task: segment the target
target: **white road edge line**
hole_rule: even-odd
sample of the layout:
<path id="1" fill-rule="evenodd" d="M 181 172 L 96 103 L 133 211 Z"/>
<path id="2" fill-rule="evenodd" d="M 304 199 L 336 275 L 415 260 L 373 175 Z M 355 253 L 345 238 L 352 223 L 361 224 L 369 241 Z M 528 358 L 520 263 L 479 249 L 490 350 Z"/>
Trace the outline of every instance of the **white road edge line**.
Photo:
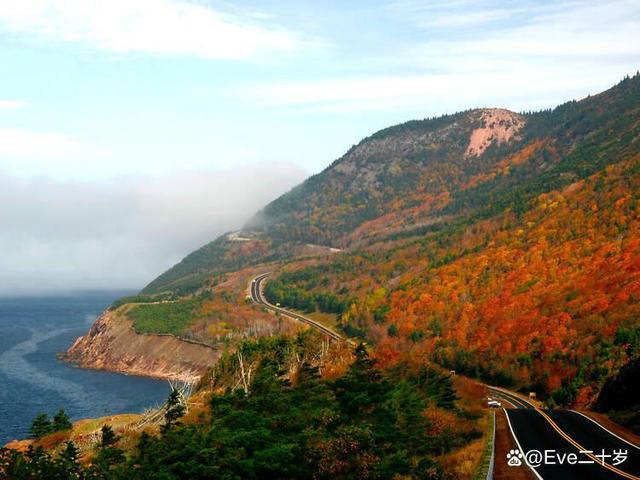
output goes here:
<path id="1" fill-rule="evenodd" d="M 495 396 L 502 399 L 513 406 L 514 408 L 519 409 L 527 409 L 527 408 L 524 403 L 518 401 L 513 399 L 513 398 L 501 392 L 496 390 L 493 394 Z"/>
<path id="2" fill-rule="evenodd" d="M 490 386 L 490 388 L 492 388 L 505 394 L 513 397 L 518 399 L 518 401 L 524 405 L 525 404 L 534 409 L 538 408 L 532 403 L 500 387 Z"/>
<path id="3" fill-rule="evenodd" d="M 611 431 L 602 425 L 598 422 L 587 415 L 575 410 L 570 410 L 570 411 L 582 416 L 597 425 L 604 430 L 613 436 L 624 442 L 629 445 L 639 450 L 640 450 L 640 446 L 638 446 L 623 438 Z"/>
<path id="4" fill-rule="evenodd" d="M 494 392 L 494 396 L 501 399 L 505 402 L 509 404 L 514 408 L 516 409 L 520 409 L 522 407 L 515 404 L 517 403 L 511 400 L 507 397 L 500 394 L 496 392 L 495 394 Z"/>
<path id="5" fill-rule="evenodd" d="M 523 455 L 525 463 L 534 474 L 539 480 L 544 480 L 543 478 L 528 461 L 524 450 L 523 450 L 513 429 L 507 411 L 503 407 L 503 411 L 506 417 L 508 424 L 510 430 L 513 438 L 517 445 L 519 450 Z"/>
<path id="6" fill-rule="evenodd" d="M 504 397 L 502 398 L 507 398 L 512 404 L 516 403 L 520 406 L 516 408 L 522 408 L 526 409 L 530 407 L 535 408 L 533 405 L 519 397 L 498 387 L 488 387 Z"/>

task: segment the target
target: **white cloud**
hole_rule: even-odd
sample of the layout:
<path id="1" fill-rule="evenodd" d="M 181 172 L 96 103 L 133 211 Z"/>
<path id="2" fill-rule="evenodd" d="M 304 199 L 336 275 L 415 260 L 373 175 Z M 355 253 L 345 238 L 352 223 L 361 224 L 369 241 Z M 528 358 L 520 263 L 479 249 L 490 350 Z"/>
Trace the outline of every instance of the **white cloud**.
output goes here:
<path id="1" fill-rule="evenodd" d="M 635 73 L 640 59 L 640 3 L 622 0 L 608 2 L 580 1 L 548 4 L 520 3 L 498 8 L 482 2 L 457 1 L 447 2 L 421 2 L 413 0 L 401 0 L 384 8 L 424 32 L 404 44 L 398 45 L 393 55 L 369 57 L 362 61 L 369 71 L 401 72 L 397 74 L 376 74 L 251 85 L 236 89 L 236 95 L 249 101 L 270 105 L 300 106 L 323 111 L 349 111 L 414 107 L 433 114 L 477 106 L 502 106 L 520 109 L 547 107 L 566 100 L 603 90 L 621 79 L 623 75 Z M 430 34 L 442 26 L 437 35 Z M 485 26 L 492 21 L 491 29 Z"/>
<path id="2" fill-rule="evenodd" d="M 594 60 L 614 59 L 619 56 L 634 56 L 632 60 L 637 61 L 640 54 L 640 2 L 625 0 L 613 0 L 606 2 L 584 0 L 544 3 L 517 2 L 498 8 L 485 2 L 463 2 L 417 7 L 411 0 L 400 0 L 394 7 L 416 25 L 427 29 L 437 25 L 447 27 L 462 27 L 475 26 L 479 28 L 450 29 L 447 35 L 436 40 L 425 41 L 413 47 L 413 55 L 429 53 L 428 58 L 453 55 L 452 64 L 463 58 L 472 60 L 474 55 L 487 55 L 481 59 L 487 61 L 489 68 L 494 57 L 503 57 L 511 61 L 528 57 L 537 58 L 545 56 L 557 59 L 579 60 L 584 57 Z M 488 28 L 484 23 L 507 19 Z"/>
<path id="3" fill-rule="evenodd" d="M 27 102 L 19 100 L 4 100 L 0 99 L 0 110 L 15 110 L 25 108 L 28 104 Z"/>
<path id="4" fill-rule="evenodd" d="M 215 10 L 203 2 L 176 0 L 31 0 L 27 1 L 1 1 L 0 6 L 0 23 L 5 31 L 38 39 L 44 42 L 56 41 L 82 43 L 117 54 L 144 53 L 167 55 L 185 55 L 221 59 L 244 59 L 275 52 L 286 52 L 296 49 L 304 44 L 297 34 L 258 19 L 256 14 L 242 15 Z"/>
<path id="5" fill-rule="evenodd" d="M 0 174 L 0 295 L 34 292 L 51 292 L 78 289 L 111 288 L 140 288 L 193 250 L 226 231 L 238 228 L 259 208 L 303 179 L 306 174 L 301 169 L 285 164 L 260 164 L 239 168 L 213 171 L 177 172 L 159 177 L 142 176 L 122 178 L 108 182 L 74 181 L 53 181 L 42 178 L 20 179 Z"/>
<path id="6" fill-rule="evenodd" d="M 69 134 L 16 128 L 0 128 L 0 171 L 20 176 L 27 177 L 35 175 L 61 179 L 70 178 L 75 178 L 109 172 L 115 162 L 125 164 L 124 160 L 118 159 L 114 160 L 108 151 Z"/>
<path id="7" fill-rule="evenodd" d="M 501 20 L 505 20 L 513 15 L 513 11 L 506 9 L 487 9 L 474 11 L 470 11 L 465 8 L 461 12 L 438 14 L 437 12 L 421 10 L 417 18 L 419 27 L 427 29 L 440 28 L 448 28 L 446 29 L 477 26 Z"/>
<path id="8" fill-rule="evenodd" d="M 205 139 L 193 134 L 193 145 L 186 141 L 174 142 L 155 132 L 151 137 L 137 143 L 120 144 L 117 139 L 113 140 L 105 134 L 97 138 L 64 133 L 0 127 L 0 172 L 22 178 L 37 176 L 60 181 L 80 181 L 112 179 L 118 177 L 140 175 L 163 177 L 176 169 L 193 170 L 209 169 L 213 165 L 219 168 L 247 165 L 264 161 L 281 161 L 282 155 L 268 155 L 254 144 L 238 142 L 234 136 L 227 139 L 215 133 Z"/>
<path id="9" fill-rule="evenodd" d="M 72 136 L 58 133 L 44 132 L 14 128 L 0 128 L 0 160 L 9 158 L 22 161 L 29 158 L 34 158 L 40 161 L 45 161 L 50 158 L 67 158 L 71 156 L 75 156 L 83 150 L 81 143 Z"/>
<path id="10" fill-rule="evenodd" d="M 528 109 L 533 103 L 535 108 L 549 106 L 571 98 L 566 83 L 558 84 L 557 78 L 570 78 L 575 74 L 569 70 L 557 69 L 538 69 L 534 76 L 528 71 L 508 71 L 398 76 L 371 76 L 346 79 L 323 80 L 247 87 L 236 91 L 237 96 L 253 102 L 260 101 L 268 105 L 285 105 L 310 108 L 325 111 L 346 111 L 422 107 L 433 113 L 444 113 L 477 106 L 501 106 L 517 109 Z M 585 76 L 574 79 L 570 86 L 574 91 L 594 93 L 610 85 L 616 78 L 611 79 L 600 76 Z"/>

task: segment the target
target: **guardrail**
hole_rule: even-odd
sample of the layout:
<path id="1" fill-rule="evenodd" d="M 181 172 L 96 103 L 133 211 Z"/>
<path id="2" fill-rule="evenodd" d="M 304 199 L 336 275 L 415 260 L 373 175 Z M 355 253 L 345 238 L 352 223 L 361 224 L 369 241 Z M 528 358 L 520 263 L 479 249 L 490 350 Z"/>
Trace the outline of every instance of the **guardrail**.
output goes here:
<path id="1" fill-rule="evenodd" d="M 492 480 L 493 476 L 495 460 L 495 448 L 496 422 L 495 411 L 491 411 L 491 420 L 485 448 L 482 461 L 473 480 Z"/>

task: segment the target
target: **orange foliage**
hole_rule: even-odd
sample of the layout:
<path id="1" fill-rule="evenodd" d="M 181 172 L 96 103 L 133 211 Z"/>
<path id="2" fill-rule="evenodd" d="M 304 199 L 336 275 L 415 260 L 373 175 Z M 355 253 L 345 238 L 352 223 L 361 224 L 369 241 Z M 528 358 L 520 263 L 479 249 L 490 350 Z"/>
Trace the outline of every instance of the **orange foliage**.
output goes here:
<path id="1" fill-rule="evenodd" d="M 500 217 L 470 225 L 456 241 L 438 248 L 426 242 L 401 245 L 379 259 L 374 257 L 359 267 L 360 276 L 349 282 L 345 273 L 340 274 L 340 285 L 349 285 L 362 298 L 343 315 L 343 320 L 366 330 L 377 348 L 376 355 L 382 365 L 394 364 L 401 360 L 412 359 L 418 363 L 427 358 L 454 368 L 510 377 L 521 385 L 538 385 L 550 391 L 560 388 L 564 380 L 573 378 L 580 368 L 588 368 L 602 377 L 620 366 L 627 358 L 623 345 L 608 349 L 618 328 L 631 326 L 640 315 L 640 208 L 635 192 L 640 191 L 640 176 L 629 174 L 637 158 L 607 169 L 605 173 L 571 185 L 562 191 L 540 195 L 534 208 L 519 219 L 508 212 Z M 374 308 L 384 304 L 389 307 L 383 326 L 372 322 Z M 541 145 L 531 144 L 508 161 L 519 163 Z M 374 295 L 381 287 L 389 289 L 388 295 Z M 433 268 L 434 259 L 449 258 Z M 398 264 L 407 265 L 401 272 L 396 268 Z M 395 326 L 394 334 L 389 333 L 389 325 Z"/>
<path id="2" fill-rule="evenodd" d="M 423 413 L 424 417 L 428 419 L 430 423 L 427 433 L 432 436 L 439 436 L 448 434 L 457 428 L 458 424 L 458 419 L 456 415 L 450 411 L 438 408 L 434 406 L 430 406 Z"/>
<path id="3" fill-rule="evenodd" d="M 483 182 L 489 181 L 494 178 L 499 174 L 508 174 L 510 168 L 524 163 L 528 160 L 539 150 L 544 147 L 547 142 L 541 139 L 538 139 L 527 145 L 517 152 L 509 156 L 497 163 L 493 171 L 479 174 L 473 177 L 462 186 L 462 190 L 472 188 Z"/>
<path id="4" fill-rule="evenodd" d="M 485 248 L 431 271 L 418 283 L 413 281 L 411 287 L 392 293 L 389 320 L 398 327 L 401 337 L 418 329 L 427 332 L 437 323 L 442 336 L 426 335 L 433 357 L 446 364 L 456 364 L 459 351 L 472 352 L 471 363 L 503 371 L 525 383 L 543 382 L 550 390 L 560 387 L 561 379 L 572 375 L 581 359 L 594 359 L 600 354 L 591 339 L 601 336 L 611 338 L 620 325 L 640 315 L 640 223 L 630 191 L 640 183 L 637 178 L 627 178 L 621 166 L 609 171 L 607 187 L 596 191 L 594 178 L 585 186 L 540 196 L 537 207 L 515 228 L 499 229 Z M 391 357 L 395 339 L 383 341 L 385 356 Z M 619 363 L 625 356 L 619 350 L 613 363 Z M 594 214 L 593 204 L 599 205 Z"/>

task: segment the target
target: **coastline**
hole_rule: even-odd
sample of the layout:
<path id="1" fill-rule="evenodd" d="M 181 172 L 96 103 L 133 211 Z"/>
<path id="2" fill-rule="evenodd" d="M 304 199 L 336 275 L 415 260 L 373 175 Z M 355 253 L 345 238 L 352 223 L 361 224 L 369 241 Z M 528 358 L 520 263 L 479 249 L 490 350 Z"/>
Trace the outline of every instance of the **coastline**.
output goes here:
<path id="1" fill-rule="evenodd" d="M 197 382 L 210 366 L 215 363 L 221 354 L 220 350 L 200 342 L 183 340 L 171 335 L 139 334 L 134 331 L 131 320 L 113 311 L 106 310 L 99 316 L 86 334 L 76 339 L 69 349 L 60 355 L 60 358 L 82 368 L 111 371 L 125 374 L 192 383 Z"/>

